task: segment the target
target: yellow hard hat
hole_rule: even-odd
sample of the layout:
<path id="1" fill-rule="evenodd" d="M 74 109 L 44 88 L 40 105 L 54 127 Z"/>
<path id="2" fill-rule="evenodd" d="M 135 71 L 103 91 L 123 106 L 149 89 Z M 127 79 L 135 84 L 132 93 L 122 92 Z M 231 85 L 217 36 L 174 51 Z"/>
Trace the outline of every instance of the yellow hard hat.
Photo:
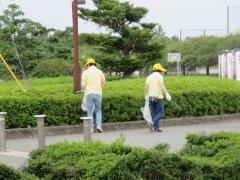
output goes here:
<path id="1" fill-rule="evenodd" d="M 92 58 L 88 58 L 86 64 L 83 66 L 86 67 L 90 65 L 88 64 L 95 64 L 95 60 Z"/>
<path id="2" fill-rule="evenodd" d="M 158 63 L 153 66 L 153 71 L 159 71 L 166 72 L 168 71 L 164 68 L 162 66 L 160 63 Z"/>

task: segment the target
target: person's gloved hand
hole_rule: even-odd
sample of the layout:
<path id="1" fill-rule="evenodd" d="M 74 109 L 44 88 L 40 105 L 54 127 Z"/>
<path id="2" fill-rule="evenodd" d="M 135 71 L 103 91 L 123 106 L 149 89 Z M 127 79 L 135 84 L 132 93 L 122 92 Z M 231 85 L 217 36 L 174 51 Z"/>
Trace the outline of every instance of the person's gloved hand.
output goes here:
<path id="1" fill-rule="evenodd" d="M 149 100 L 149 96 L 147 94 L 145 97 L 145 100 Z"/>
<path id="2" fill-rule="evenodd" d="M 171 101 L 172 98 L 170 94 L 168 93 L 166 93 L 166 99 L 169 101 Z"/>

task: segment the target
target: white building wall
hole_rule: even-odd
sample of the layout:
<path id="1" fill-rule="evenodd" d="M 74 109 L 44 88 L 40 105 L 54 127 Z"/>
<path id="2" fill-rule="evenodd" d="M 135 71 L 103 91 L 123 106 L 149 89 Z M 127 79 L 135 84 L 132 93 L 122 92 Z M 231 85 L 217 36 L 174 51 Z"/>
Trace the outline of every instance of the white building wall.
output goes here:
<path id="1" fill-rule="evenodd" d="M 240 81 L 240 50 L 238 51 L 234 50 L 236 51 L 229 51 L 220 55 L 218 60 L 219 64 L 218 68 L 219 70 L 219 77 L 225 78 L 226 77 L 230 79 L 235 79 L 239 81 Z"/>
<path id="2" fill-rule="evenodd" d="M 239 81 L 240 81 L 240 51 L 237 51 L 235 54 L 236 66 L 235 70 L 236 68 L 236 80 Z"/>

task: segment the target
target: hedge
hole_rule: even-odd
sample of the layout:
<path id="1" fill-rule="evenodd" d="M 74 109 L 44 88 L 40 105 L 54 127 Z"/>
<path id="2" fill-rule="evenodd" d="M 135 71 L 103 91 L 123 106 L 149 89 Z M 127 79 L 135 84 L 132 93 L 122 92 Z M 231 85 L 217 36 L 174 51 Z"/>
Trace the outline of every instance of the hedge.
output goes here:
<path id="1" fill-rule="evenodd" d="M 20 170 L 16 170 L 7 166 L 3 164 L 0 164 L 0 179 L 3 180 L 37 180 L 38 178 L 33 175 L 32 175 L 25 173 L 21 172 Z"/>
<path id="2" fill-rule="evenodd" d="M 8 111 L 6 128 L 29 127 L 36 126 L 36 121 L 33 116 L 40 113 L 47 114 L 46 126 L 59 125 L 78 124 L 80 121 L 80 117 L 84 115 L 80 107 L 83 94 L 82 93 L 75 95 L 72 92 L 72 77 L 62 77 L 60 78 L 53 78 L 35 79 L 25 82 L 25 87 L 30 87 L 28 92 L 25 96 L 20 92 L 14 82 L 8 82 L 0 83 L 0 111 Z M 171 103 L 165 101 L 166 113 L 166 118 L 179 117 L 187 117 L 236 113 L 240 112 L 240 83 L 235 81 L 226 79 L 220 79 L 212 77 L 194 77 L 165 77 L 166 84 L 175 102 L 177 102 L 182 109 L 180 110 Z M 104 90 L 103 111 L 103 122 L 129 121 L 142 120 L 142 116 L 140 111 L 140 107 L 144 106 L 144 85 L 146 77 L 112 81 L 108 82 Z"/>
<path id="3" fill-rule="evenodd" d="M 216 134 L 192 135 L 187 136 L 188 142 L 184 148 L 179 152 L 175 153 L 170 153 L 165 149 L 166 145 L 160 145 L 152 149 L 147 149 L 127 146 L 123 145 L 123 138 L 109 145 L 98 141 L 90 143 L 78 142 L 64 142 L 48 146 L 44 149 L 39 149 L 32 152 L 24 172 L 34 174 L 40 178 L 58 179 L 132 179 L 154 180 L 169 179 L 238 179 L 240 176 L 240 133 L 214 133 Z"/>
<path id="4" fill-rule="evenodd" d="M 222 179 L 240 179 L 240 133 L 226 132 L 219 132 L 210 135 L 208 134 L 192 134 L 187 136 L 187 143 L 185 147 L 181 150 L 180 155 L 201 165 L 204 171 L 206 177 L 211 179 L 215 178 Z"/>
<path id="5" fill-rule="evenodd" d="M 126 146 L 117 142 L 109 145 L 100 142 L 88 143 L 73 143 L 65 142 L 49 146 L 42 150 L 36 150 L 32 152 L 28 161 L 25 171 L 28 173 L 34 174 L 40 178 L 59 179 L 117 179 L 157 179 L 183 177 L 196 177 L 198 171 L 192 162 L 188 160 L 182 160 L 177 154 L 168 154 L 164 152 L 156 150 L 150 150 Z"/>

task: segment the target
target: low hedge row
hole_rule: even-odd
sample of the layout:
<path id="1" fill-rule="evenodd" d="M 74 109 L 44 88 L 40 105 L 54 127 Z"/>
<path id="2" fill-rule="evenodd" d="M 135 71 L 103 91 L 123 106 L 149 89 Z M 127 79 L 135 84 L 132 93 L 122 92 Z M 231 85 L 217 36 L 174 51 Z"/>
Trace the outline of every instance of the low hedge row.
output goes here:
<path id="1" fill-rule="evenodd" d="M 0 179 L 3 180 L 37 180 L 38 178 L 36 176 L 25 173 L 20 171 L 21 170 L 16 170 L 7 166 L 3 164 L 0 164 Z"/>
<path id="2" fill-rule="evenodd" d="M 76 124 L 80 122 L 80 117 L 84 115 L 80 107 L 83 94 L 74 95 L 72 92 L 72 78 L 68 77 L 61 78 L 50 78 L 29 80 L 24 86 L 29 88 L 28 94 L 24 95 L 20 92 L 14 82 L 9 82 L 1 83 L 0 96 L 0 111 L 4 111 L 8 112 L 7 121 L 7 128 L 27 127 L 36 125 L 36 121 L 33 116 L 40 113 L 47 114 L 46 126 L 57 125 L 61 125 Z M 235 113 L 240 112 L 240 84 L 232 80 L 204 77 L 166 77 L 165 80 L 168 88 L 173 97 L 173 100 L 183 109 L 179 110 L 173 103 L 165 102 L 166 118 L 177 117 L 186 117 Z M 112 81 L 107 84 L 104 90 L 103 113 L 103 122 L 129 121 L 141 120 L 142 116 L 140 111 L 140 107 L 144 106 L 144 83 L 147 78 L 135 78 L 131 79 Z"/>
<path id="3" fill-rule="evenodd" d="M 25 169 L 27 173 L 34 174 L 40 178 L 55 179 L 116 179 L 114 180 L 129 179 L 157 180 L 166 179 L 238 179 L 240 176 L 240 157 L 239 153 L 240 149 L 239 133 L 218 133 L 210 135 L 192 135 L 188 136 L 188 143 L 179 153 L 168 153 L 164 145 L 160 145 L 152 149 L 146 149 L 127 146 L 123 146 L 123 138 L 109 145 L 100 142 L 86 143 L 74 143 L 64 142 L 49 146 L 42 150 L 36 150 L 32 152 Z"/>
<path id="4" fill-rule="evenodd" d="M 209 179 L 239 179 L 240 177 L 240 133 L 224 132 L 219 132 L 211 135 L 203 134 L 193 134 L 187 136 L 187 143 L 185 147 L 181 150 L 180 155 L 198 164 L 204 165 L 203 168 L 205 173 Z"/>

